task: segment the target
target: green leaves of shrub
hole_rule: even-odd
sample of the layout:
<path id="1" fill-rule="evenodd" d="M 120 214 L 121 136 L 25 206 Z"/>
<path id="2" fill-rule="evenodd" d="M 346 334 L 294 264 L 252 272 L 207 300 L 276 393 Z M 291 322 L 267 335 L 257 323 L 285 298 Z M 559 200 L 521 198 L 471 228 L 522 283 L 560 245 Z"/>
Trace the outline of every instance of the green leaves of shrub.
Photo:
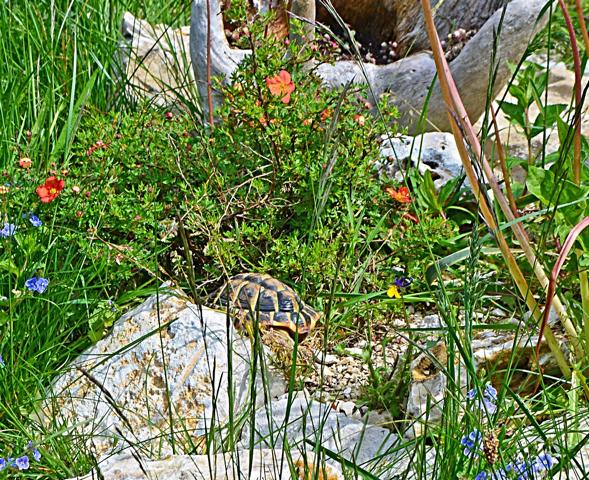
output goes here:
<path id="1" fill-rule="evenodd" d="M 589 186 L 585 185 L 578 186 L 571 181 L 556 174 L 556 166 L 549 170 L 533 166 L 529 166 L 527 184 L 529 191 L 541 201 L 545 206 L 558 205 L 555 210 L 556 228 L 555 233 L 563 240 L 571 229 L 583 218 L 589 215 L 589 202 L 573 203 L 578 200 L 589 197 Z M 577 238 L 585 251 L 589 253 L 589 233 L 585 232 Z"/>
<path id="2" fill-rule="evenodd" d="M 529 62 L 525 68 L 520 69 L 513 84 L 509 88 L 509 92 L 517 101 L 517 103 L 501 102 L 500 107 L 510 122 L 520 127 L 523 131 L 527 139 L 531 139 L 541 133 L 548 127 L 553 126 L 567 105 L 562 104 L 544 105 L 542 96 L 546 89 L 548 78 L 548 72 L 539 65 Z M 534 102 L 538 106 L 539 112 L 533 122 L 529 117 L 529 109 Z"/>

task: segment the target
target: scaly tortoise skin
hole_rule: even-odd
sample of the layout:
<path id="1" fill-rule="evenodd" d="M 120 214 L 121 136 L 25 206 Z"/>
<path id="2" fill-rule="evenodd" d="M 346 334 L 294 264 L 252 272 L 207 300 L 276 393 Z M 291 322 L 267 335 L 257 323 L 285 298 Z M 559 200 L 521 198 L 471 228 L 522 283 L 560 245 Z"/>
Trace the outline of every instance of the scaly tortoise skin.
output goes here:
<path id="1" fill-rule="evenodd" d="M 257 318 L 261 328 L 273 328 L 287 331 L 294 338 L 298 332 L 298 340 L 302 341 L 314 327 L 321 315 L 304 303 L 292 288 L 267 274 L 251 273 L 242 273 L 232 277 L 213 295 L 212 303 L 227 310 L 228 301 L 230 313 L 236 317 L 238 325 L 248 322 L 251 326 Z"/>

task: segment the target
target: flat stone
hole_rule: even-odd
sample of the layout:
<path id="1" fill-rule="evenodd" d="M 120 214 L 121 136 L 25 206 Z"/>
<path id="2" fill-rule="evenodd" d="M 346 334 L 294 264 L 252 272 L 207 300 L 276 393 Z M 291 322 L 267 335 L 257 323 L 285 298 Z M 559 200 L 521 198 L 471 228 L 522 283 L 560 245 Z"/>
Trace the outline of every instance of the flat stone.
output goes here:
<path id="1" fill-rule="evenodd" d="M 236 414 L 250 401 L 250 342 L 237 334 L 230 323 L 228 330 L 225 314 L 189 303 L 180 293 L 168 291 L 157 296 L 153 296 L 115 322 L 112 332 L 89 349 L 70 365 L 69 369 L 56 380 L 41 413 L 42 421 L 60 423 L 66 431 L 77 434 L 77 438 L 88 439 L 88 446 L 97 457 L 122 450 L 132 445 L 146 457 L 156 458 L 177 452 L 190 451 L 211 428 L 211 422 L 221 426 L 228 421 L 230 409 L 228 389 L 232 384 Z M 267 379 L 271 396 L 285 392 L 285 384 L 278 377 Z M 262 393 L 261 372 L 256 378 L 254 388 Z M 228 369 L 228 357 L 232 355 L 232 371 Z M 261 393 L 256 398 L 262 404 L 264 397 Z"/>
<path id="2" fill-rule="evenodd" d="M 339 412 L 343 413 L 349 417 L 351 417 L 356 407 L 355 403 L 351 401 L 347 401 L 343 402 L 339 402 L 337 406 Z"/>
<path id="3" fill-rule="evenodd" d="M 108 480 L 212 480 L 239 480 L 245 478 L 243 472 L 248 471 L 247 478 L 253 480 L 296 480 L 313 478 L 314 467 L 319 468 L 320 476 L 325 480 L 343 480 L 343 476 L 337 467 L 328 466 L 320 459 L 311 454 L 305 456 L 297 454 L 291 456 L 285 451 L 273 449 L 261 449 L 252 451 L 243 450 L 221 454 L 199 455 L 172 455 L 164 459 L 155 461 L 145 458 L 139 458 L 128 453 L 119 454 L 108 458 L 99 464 L 101 477 L 95 469 L 87 475 L 69 480 L 94 480 L 99 477 Z M 291 458 L 297 473 L 292 476 L 288 462 Z"/>
<path id="4" fill-rule="evenodd" d="M 128 97 L 135 100 L 146 99 L 160 107 L 168 107 L 181 103 L 183 98 L 191 98 L 191 91 L 194 87 L 195 83 L 189 52 L 189 26 L 173 29 L 166 25 L 152 25 L 145 21 L 136 18 L 129 12 L 124 13 L 121 30 L 123 39 L 120 50 L 120 57 L 122 64 L 122 70 L 126 76 L 125 92 Z"/>
<path id="5" fill-rule="evenodd" d="M 316 443 L 328 450 L 356 463 L 369 471 L 385 462 L 385 457 L 390 460 L 394 458 L 394 453 L 379 457 L 392 449 L 398 442 L 398 436 L 387 429 L 365 423 L 335 411 L 330 404 L 321 403 L 304 395 L 297 395 L 288 409 L 288 395 L 256 411 L 254 425 L 247 424 L 242 437 L 243 447 L 249 445 L 250 437 L 253 428 L 253 442 L 256 447 L 267 448 L 271 442 L 275 448 L 281 448 L 286 437 L 291 451 L 304 451 L 310 449 Z"/>
<path id="6" fill-rule="evenodd" d="M 354 356 L 359 356 L 363 355 L 363 349 L 361 348 L 356 347 L 352 347 L 350 348 L 346 348 L 345 350 L 347 354 Z"/>
<path id="7" fill-rule="evenodd" d="M 439 132 L 433 132 L 413 137 L 404 135 L 385 139 L 380 148 L 381 158 L 375 162 L 375 168 L 381 176 L 404 183 L 404 173 L 408 167 L 417 168 L 422 175 L 429 171 L 434 182 L 435 187 L 439 188 L 462 173 L 462 162 L 453 135 L 449 133 Z"/>
<path id="8" fill-rule="evenodd" d="M 322 365 L 330 366 L 335 364 L 338 362 L 338 358 L 336 355 L 330 354 L 323 355 L 323 352 L 320 352 L 316 357 L 316 362 Z"/>

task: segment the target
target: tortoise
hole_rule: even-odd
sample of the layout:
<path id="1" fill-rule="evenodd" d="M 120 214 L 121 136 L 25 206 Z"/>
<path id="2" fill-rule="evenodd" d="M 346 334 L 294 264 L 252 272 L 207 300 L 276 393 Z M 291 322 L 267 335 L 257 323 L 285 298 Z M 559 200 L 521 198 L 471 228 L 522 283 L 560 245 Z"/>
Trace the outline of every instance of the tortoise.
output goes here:
<path id="1" fill-rule="evenodd" d="M 231 315 L 235 317 L 238 327 L 250 328 L 258 321 L 261 329 L 275 329 L 287 332 L 291 338 L 297 338 L 301 342 L 314 327 L 321 315 L 304 303 L 292 288 L 280 281 L 267 274 L 255 273 L 243 273 L 231 277 L 212 297 L 212 303 L 219 307 L 228 308 Z"/>

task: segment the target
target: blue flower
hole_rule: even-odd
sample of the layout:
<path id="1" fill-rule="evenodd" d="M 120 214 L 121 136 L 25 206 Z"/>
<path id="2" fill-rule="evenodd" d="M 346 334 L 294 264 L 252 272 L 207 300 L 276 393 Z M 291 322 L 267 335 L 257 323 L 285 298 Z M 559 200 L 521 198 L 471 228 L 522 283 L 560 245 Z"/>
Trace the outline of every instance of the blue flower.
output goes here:
<path id="1" fill-rule="evenodd" d="M 0 355 L 0 367 L 4 367 L 5 365 L 5 363 L 1 354 Z"/>
<path id="2" fill-rule="evenodd" d="M 478 408 L 486 412 L 487 414 L 492 415 L 496 413 L 497 409 L 496 403 L 497 399 L 497 391 L 491 384 L 487 384 L 483 391 L 482 397 L 478 401 Z M 478 392 L 475 387 L 467 392 L 466 396 L 467 400 L 472 401 L 478 398 Z"/>
<path id="3" fill-rule="evenodd" d="M 488 477 L 486 471 L 481 471 L 481 472 L 477 474 L 474 480 L 487 480 Z"/>
<path id="4" fill-rule="evenodd" d="M 19 470 L 25 470 L 29 468 L 29 461 L 28 456 L 24 455 L 22 457 L 16 458 L 15 462 L 16 466 Z"/>
<path id="5" fill-rule="evenodd" d="M 483 396 L 489 401 L 496 402 L 497 400 L 497 391 L 490 383 L 488 384 L 487 384 L 483 393 Z"/>
<path id="6" fill-rule="evenodd" d="M 4 227 L 0 230 L 0 238 L 6 238 L 14 235 L 16 230 L 16 225 L 9 223 L 4 223 Z"/>
<path id="7" fill-rule="evenodd" d="M 28 449 L 31 450 L 32 448 L 32 454 L 34 459 L 38 462 L 40 461 L 41 457 L 41 455 L 38 449 L 35 447 L 34 446 L 32 441 L 29 441 L 28 445 Z"/>
<path id="8" fill-rule="evenodd" d="M 48 286 L 49 282 L 47 279 L 40 277 L 32 277 L 25 282 L 25 286 L 31 291 L 34 292 L 43 293 Z"/>
<path id="9" fill-rule="evenodd" d="M 0 458 L 0 471 L 1 471 L 7 467 L 7 463 L 6 459 L 2 458 Z"/>
<path id="10" fill-rule="evenodd" d="M 536 458 L 532 467 L 533 471 L 537 473 L 546 470 L 550 470 L 554 464 L 554 460 L 552 456 L 546 453 L 540 453 Z"/>
<path id="11" fill-rule="evenodd" d="M 29 219 L 30 222 L 33 226 L 38 227 L 42 226 L 42 222 L 33 212 L 29 212 L 27 213 L 23 213 L 22 216 L 23 219 Z"/>
<path id="12" fill-rule="evenodd" d="M 477 391 L 475 387 L 467 392 L 466 398 L 471 401 L 475 399 L 477 396 Z"/>
<path id="13" fill-rule="evenodd" d="M 413 278 L 409 277 L 405 277 L 401 276 L 402 277 L 396 277 L 393 283 L 399 288 L 406 288 L 411 285 L 412 281 L 413 283 Z"/>
<path id="14" fill-rule="evenodd" d="M 31 212 L 29 215 L 29 220 L 31 224 L 35 227 L 39 227 L 42 226 L 42 222 L 35 214 Z"/>
<path id="15" fill-rule="evenodd" d="M 513 470 L 516 475 L 517 480 L 525 480 L 529 478 L 531 473 L 533 479 L 533 465 L 531 465 L 525 461 L 520 459 L 513 463 Z"/>
<path id="16" fill-rule="evenodd" d="M 484 399 L 483 402 L 481 409 L 483 409 L 490 415 L 491 415 L 495 414 L 497 410 L 497 406 L 491 401 L 487 399 Z"/>
<path id="17" fill-rule="evenodd" d="M 482 439 L 482 435 L 475 427 L 467 436 L 463 436 L 461 440 L 461 444 L 464 448 L 463 452 L 465 456 L 470 457 L 478 454 L 478 450 L 479 450 Z"/>

